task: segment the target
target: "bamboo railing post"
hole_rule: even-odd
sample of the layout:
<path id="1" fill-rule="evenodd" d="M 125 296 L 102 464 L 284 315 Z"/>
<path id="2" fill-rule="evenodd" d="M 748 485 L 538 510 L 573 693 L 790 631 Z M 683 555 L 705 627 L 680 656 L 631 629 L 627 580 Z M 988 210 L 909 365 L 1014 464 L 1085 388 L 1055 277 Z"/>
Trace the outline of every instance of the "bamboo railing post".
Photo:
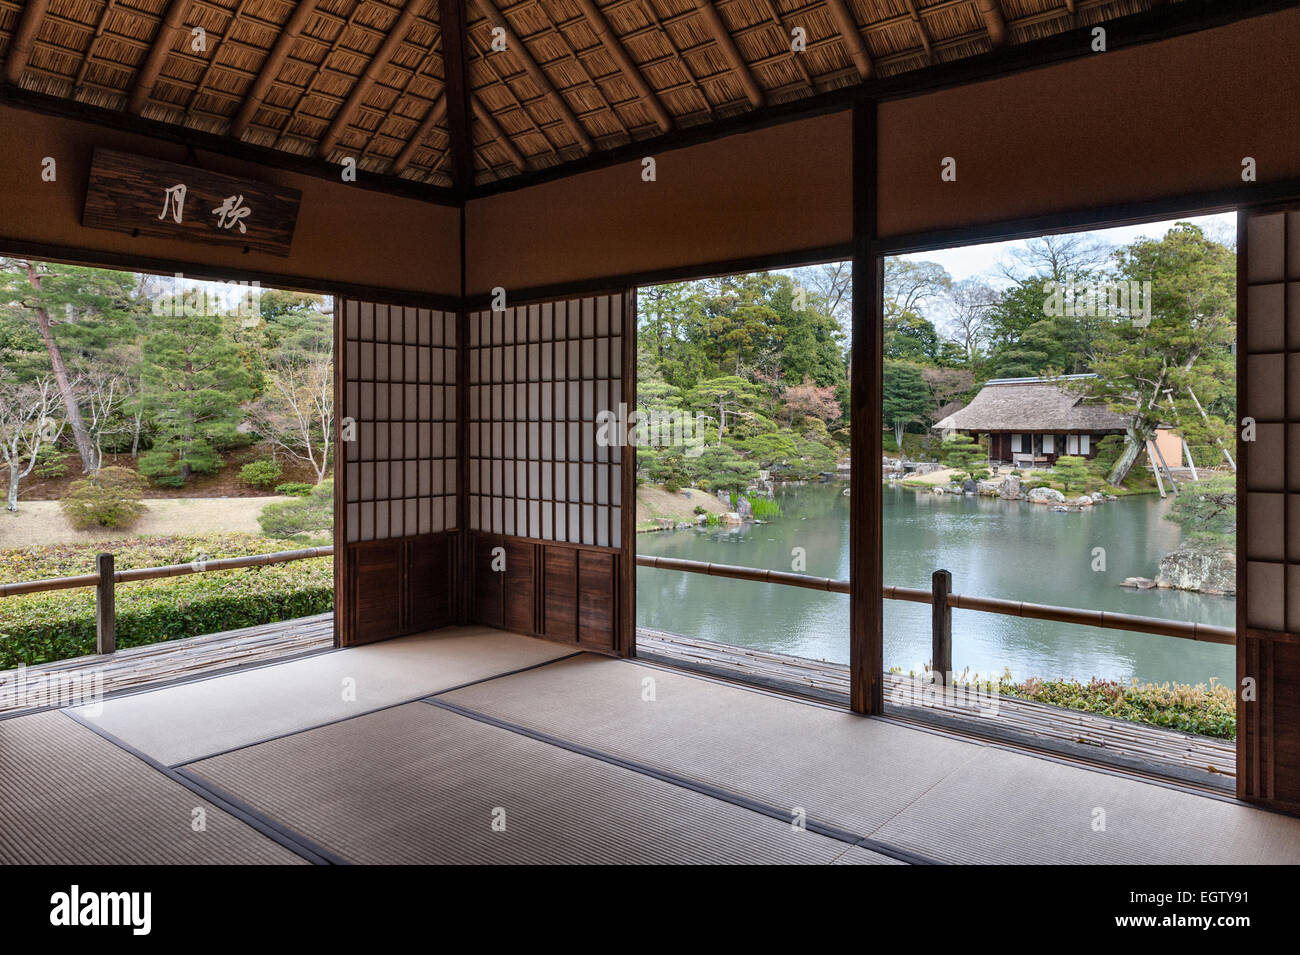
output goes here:
<path id="1" fill-rule="evenodd" d="M 115 597 L 114 558 L 111 553 L 101 553 L 96 556 L 96 569 L 98 576 L 96 587 L 96 649 L 98 654 L 109 654 L 115 652 L 116 646 L 115 623 Z"/>
<path id="2" fill-rule="evenodd" d="M 949 596 L 952 592 L 952 577 L 949 571 L 941 569 L 933 572 L 932 577 L 932 667 L 935 683 L 939 685 L 947 685 L 953 667 L 952 660 L 952 645 L 951 608 L 948 601 Z"/>

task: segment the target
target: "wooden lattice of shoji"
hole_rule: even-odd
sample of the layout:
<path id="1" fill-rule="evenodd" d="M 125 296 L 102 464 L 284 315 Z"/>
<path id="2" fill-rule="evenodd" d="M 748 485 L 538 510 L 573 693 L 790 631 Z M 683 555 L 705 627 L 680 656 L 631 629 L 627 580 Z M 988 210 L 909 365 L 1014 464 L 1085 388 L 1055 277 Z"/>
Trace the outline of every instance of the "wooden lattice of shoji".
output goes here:
<path id="1" fill-rule="evenodd" d="M 340 644 L 351 645 L 442 626 L 454 621 L 458 581 L 457 506 L 458 470 L 457 315 L 440 310 L 343 299 L 338 303 L 339 438 L 336 459 L 336 613 Z"/>
<path id="2" fill-rule="evenodd" d="M 469 528 L 487 533 L 608 548 L 621 546 L 622 448 L 617 442 L 597 441 L 599 413 L 616 413 L 622 397 L 622 337 L 624 333 L 624 295 L 599 295 L 469 314 Z"/>
<path id="3" fill-rule="evenodd" d="M 343 446 L 345 541 L 350 543 L 442 532 L 456 527 L 456 315 L 443 311 L 346 300 L 343 319 L 344 350 L 343 415 L 355 422 L 356 440 Z"/>
<path id="4" fill-rule="evenodd" d="M 1239 794 L 1300 812 L 1300 207 L 1243 213 L 1239 228 L 1239 414 L 1254 421 L 1254 440 L 1249 440 L 1244 420 L 1238 443 L 1244 501 L 1238 511 L 1238 677 L 1247 681 L 1253 699 L 1239 699 Z"/>

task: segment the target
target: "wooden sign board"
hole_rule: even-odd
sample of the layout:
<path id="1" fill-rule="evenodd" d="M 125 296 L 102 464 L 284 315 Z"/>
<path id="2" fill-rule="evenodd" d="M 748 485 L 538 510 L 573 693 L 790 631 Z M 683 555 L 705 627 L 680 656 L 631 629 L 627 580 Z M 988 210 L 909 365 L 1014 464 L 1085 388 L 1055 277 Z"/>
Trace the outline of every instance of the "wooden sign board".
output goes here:
<path id="1" fill-rule="evenodd" d="M 222 245 L 288 256 L 302 194 L 299 190 L 241 179 L 198 168 L 97 147 L 94 153 L 82 221 L 84 226 L 128 233 Z"/>

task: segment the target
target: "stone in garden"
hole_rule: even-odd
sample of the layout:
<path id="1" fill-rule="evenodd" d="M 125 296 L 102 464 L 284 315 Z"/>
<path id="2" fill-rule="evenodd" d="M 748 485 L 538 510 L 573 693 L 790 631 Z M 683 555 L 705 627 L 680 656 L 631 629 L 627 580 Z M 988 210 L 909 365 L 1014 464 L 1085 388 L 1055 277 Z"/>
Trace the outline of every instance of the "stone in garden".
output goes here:
<path id="1" fill-rule="evenodd" d="M 1064 496 L 1061 492 L 1049 487 L 1038 487 L 1029 491 L 1026 499 L 1033 503 L 1048 504 L 1062 504 L 1066 500 Z"/>
<path id="2" fill-rule="evenodd" d="M 1093 506 L 1094 502 L 1093 498 L 1087 495 L 1081 495 L 1072 502 L 1074 506 L 1083 507 L 1089 507 Z"/>
<path id="3" fill-rule="evenodd" d="M 1102 494 L 1102 493 L 1098 491 L 1092 493 L 1091 497 L 1094 503 L 1103 503 L 1106 499 L 1106 495 Z"/>
<path id="4" fill-rule="evenodd" d="M 963 482 L 962 487 L 963 493 L 973 495 L 977 493 L 978 489 L 977 483 L 973 480 L 968 478 Z"/>
<path id="5" fill-rule="evenodd" d="M 1120 585 L 1126 587 L 1140 589 L 1152 589 L 1156 587 L 1156 582 L 1149 578 L 1141 577 L 1128 577 L 1123 580 Z"/>
<path id="6" fill-rule="evenodd" d="M 1161 587 L 1193 591 L 1213 595 L 1235 595 L 1237 572 L 1236 555 L 1231 549 L 1215 545 L 1193 542 L 1165 555 L 1160 562 L 1159 573 L 1155 583 Z"/>
<path id="7" fill-rule="evenodd" d="M 997 492 L 999 497 L 1008 500 L 1014 500 L 1019 498 L 1021 494 L 1021 481 L 1019 477 L 1015 475 L 1009 475 L 1000 482 Z"/>
<path id="8" fill-rule="evenodd" d="M 737 512 L 742 521 L 752 522 L 754 518 L 752 504 L 746 497 L 740 497 L 737 504 Z"/>

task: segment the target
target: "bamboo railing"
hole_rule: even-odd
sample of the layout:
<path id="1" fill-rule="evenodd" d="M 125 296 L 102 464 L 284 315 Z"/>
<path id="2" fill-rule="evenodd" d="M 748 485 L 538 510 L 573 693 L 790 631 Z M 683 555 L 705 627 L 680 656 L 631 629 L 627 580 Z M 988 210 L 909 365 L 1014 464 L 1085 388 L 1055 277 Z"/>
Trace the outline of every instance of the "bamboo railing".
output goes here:
<path id="1" fill-rule="evenodd" d="M 882 592 L 882 598 L 931 604 L 934 610 L 932 628 L 933 670 L 939 680 L 952 671 L 951 610 L 960 609 L 1022 617 L 1231 645 L 1236 643 L 1236 631 L 1232 628 L 1107 611 L 1091 610 L 953 593 L 950 573 L 944 569 L 933 572 L 931 590 L 885 586 Z M 843 594 L 850 593 L 850 581 L 675 558 L 637 555 L 636 562 L 638 566 L 765 583 L 772 583 Z"/>
<path id="2" fill-rule="evenodd" d="M 115 571 L 113 554 L 101 553 L 96 556 L 96 573 L 83 575 L 0 584 L 0 597 L 87 587 L 96 587 L 97 653 L 113 653 L 116 648 L 115 623 L 115 588 L 116 584 L 259 566 L 271 565 L 328 556 L 335 552 L 332 545 L 240 557 L 196 560 L 190 563 Z"/>

